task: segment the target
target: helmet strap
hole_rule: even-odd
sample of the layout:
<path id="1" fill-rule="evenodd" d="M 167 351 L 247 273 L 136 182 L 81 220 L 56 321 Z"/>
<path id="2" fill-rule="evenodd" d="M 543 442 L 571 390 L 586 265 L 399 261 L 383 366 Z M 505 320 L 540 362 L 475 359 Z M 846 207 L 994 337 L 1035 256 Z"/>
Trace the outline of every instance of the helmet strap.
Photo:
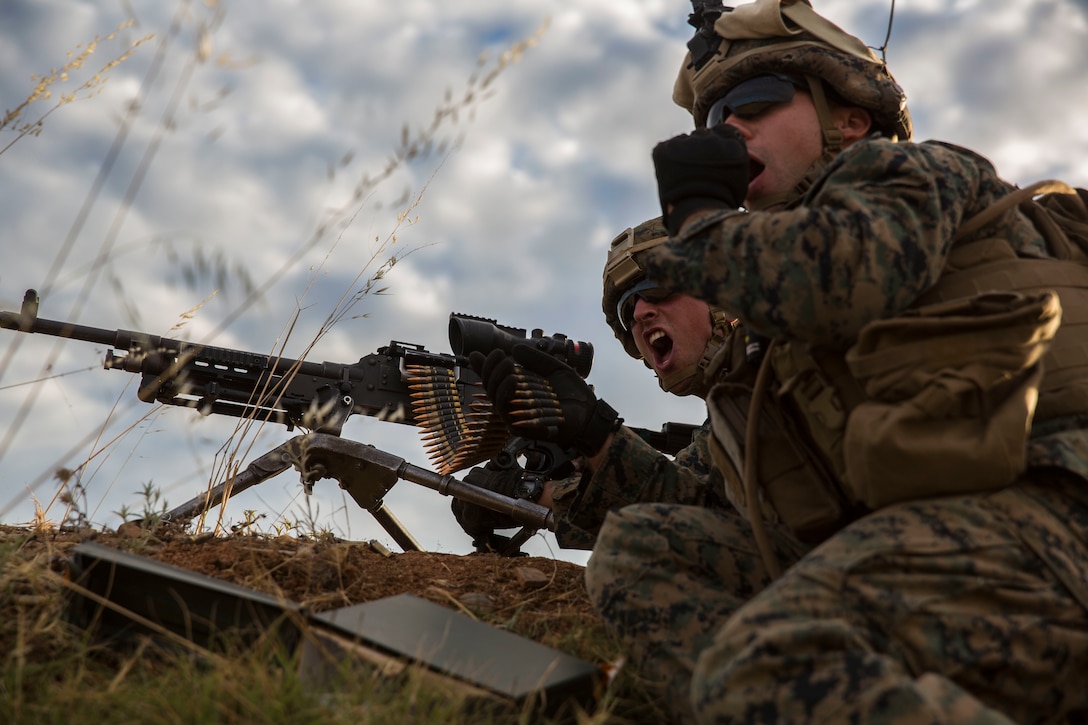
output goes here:
<path id="1" fill-rule="evenodd" d="M 704 397 L 712 386 L 721 363 L 719 353 L 734 325 L 722 309 L 710 306 L 710 319 L 712 327 L 712 334 L 699 361 L 683 368 L 664 378 L 659 378 L 659 385 L 665 392 L 673 392 L 673 388 L 683 381 L 691 380 L 689 387 L 683 394 Z"/>
<path id="2" fill-rule="evenodd" d="M 843 134 L 835 125 L 822 80 L 815 76 L 807 75 L 806 78 L 821 129 L 822 139 L 822 155 L 809 169 L 801 180 L 790 190 L 764 197 L 748 207 L 753 211 L 760 211 L 776 206 L 789 204 L 801 198 L 823 172 L 826 167 L 843 149 Z"/>
<path id="3" fill-rule="evenodd" d="M 807 75 L 806 79 L 808 83 L 810 92 L 822 130 L 824 155 L 830 153 L 833 157 L 843 150 L 843 133 L 835 126 L 823 83 L 817 76 Z"/>
<path id="4" fill-rule="evenodd" d="M 698 369 L 697 364 L 692 364 L 664 378 L 659 378 L 659 386 L 666 392 L 674 392 L 673 388 L 678 384 L 693 377 L 696 373 Z M 693 390 L 686 392 L 682 395 L 694 394 Z"/>

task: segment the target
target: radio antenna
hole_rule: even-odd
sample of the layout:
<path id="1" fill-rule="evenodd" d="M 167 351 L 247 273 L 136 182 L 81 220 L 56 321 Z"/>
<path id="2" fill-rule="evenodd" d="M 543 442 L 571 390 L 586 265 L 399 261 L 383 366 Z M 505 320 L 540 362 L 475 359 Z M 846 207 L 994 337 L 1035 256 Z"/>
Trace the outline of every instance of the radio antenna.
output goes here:
<path id="1" fill-rule="evenodd" d="M 888 22 L 887 26 L 887 30 L 883 45 L 873 49 L 880 52 L 881 56 L 881 60 L 884 65 L 887 65 L 886 57 L 886 53 L 893 27 L 895 6 L 895 0 L 891 0 L 891 3 Z"/>

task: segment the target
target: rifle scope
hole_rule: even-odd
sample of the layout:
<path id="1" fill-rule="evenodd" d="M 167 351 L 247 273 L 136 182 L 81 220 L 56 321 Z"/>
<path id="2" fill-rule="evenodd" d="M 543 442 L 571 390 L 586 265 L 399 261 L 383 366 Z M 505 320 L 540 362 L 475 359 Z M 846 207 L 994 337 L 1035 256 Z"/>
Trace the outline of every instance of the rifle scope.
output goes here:
<path id="1" fill-rule="evenodd" d="M 503 326 L 491 319 L 451 313 L 449 328 L 450 345 L 455 355 L 467 357 L 477 351 L 486 355 L 496 348 L 510 354 L 516 344 L 526 344 L 549 354 L 570 366 L 584 379 L 590 374 L 593 358 L 593 347 L 591 343 L 571 340 L 559 333 L 546 337 L 540 329 L 533 330 L 531 337 L 527 337 L 526 329 Z"/>

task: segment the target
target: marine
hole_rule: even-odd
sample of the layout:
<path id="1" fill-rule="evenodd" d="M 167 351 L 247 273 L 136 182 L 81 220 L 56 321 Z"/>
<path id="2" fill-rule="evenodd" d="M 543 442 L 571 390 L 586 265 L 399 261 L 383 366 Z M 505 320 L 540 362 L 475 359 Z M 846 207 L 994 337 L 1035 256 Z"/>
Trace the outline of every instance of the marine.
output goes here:
<path id="1" fill-rule="evenodd" d="M 664 222 L 672 238 L 637 256 L 642 271 L 660 285 L 735 313 L 748 337 L 750 355 L 707 395 L 713 456 L 733 511 L 662 503 L 633 504 L 608 513 L 587 566 L 587 586 L 599 612 L 630 648 L 630 664 L 658 689 L 675 722 L 736 723 L 822 722 L 1031 723 L 1085 721 L 1088 710 L 1088 405 L 1083 263 L 1066 261 L 1017 204 L 998 206 L 1018 192 L 986 159 L 967 149 L 934 141 L 914 142 L 905 94 L 879 57 L 801 0 L 761 0 L 692 16 L 697 28 L 674 89 L 674 100 L 691 112 L 696 129 L 658 144 L 653 153 Z"/>
<path id="2" fill-rule="evenodd" d="M 734 320 L 723 311 L 686 295 L 678 295 L 646 278 L 633 254 L 665 242 L 669 238 L 659 216 L 622 231 L 612 240 L 602 276 L 602 309 L 606 321 L 627 353 L 653 371 L 662 389 L 678 396 L 704 396 L 730 366 L 729 360 L 734 354 Z M 636 502 L 667 502 L 718 509 L 730 509 L 720 471 L 714 467 L 707 445 L 710 431 L 709 419 L 693 431 L 691 442 L 673 456 L 664 455 L 628 426 L 619 425 L 579 461 L 580 471 L 568 478 L 545 482 L 533 500 L 554 510 L 558 517 L 557 541 L 563 549 L 591 549 L 602 521 L 609 511 Z M 525 377 L 524 368 L 500 349 L 485 360 L 481 355 L 474 362 L 489 388 L 493 406 L 509 416 L 519 376 Z M 518 526 L 512 519 L 456 499 L 451 506 L 460 525 L 477 541 L 487 541 L 495 530 Z M 482 468 L 471 471 L 465 480 L 508 495 L 519 495 L 518 472 L 497 474 Z M 586 412 L 596 405 L 596 396 L 586 387 L 580 404 L 568 403 L 568 416 L 575 406 Z M 518 434 L 535 435 L 521 427 Z"/>

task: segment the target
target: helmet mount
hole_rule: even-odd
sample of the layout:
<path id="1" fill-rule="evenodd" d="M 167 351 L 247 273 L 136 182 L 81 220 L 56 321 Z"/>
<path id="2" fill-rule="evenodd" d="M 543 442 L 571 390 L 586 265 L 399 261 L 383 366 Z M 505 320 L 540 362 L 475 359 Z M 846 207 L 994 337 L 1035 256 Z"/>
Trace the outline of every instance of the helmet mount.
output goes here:
<path id="1" fill-rule="evenodd" d="M 688 24 L 696 29 L 696 33 L 687 44 L 691 56 L 693 67 L 698 70 L 709 61 L 717 51 L 723 39 L 715 32 L 714 27 L 718 19 L 723 13 L 730 11 L 734 8 L 724 6 L 720 0 L 692 0 L 693 10 L 688 19 Z"/>
<path id="2" fill-rule="evenodd" d="M 904 92 L 892 76 L 883 60 L 865 43 L 816 13 L 809 0 L 758 0 L 734 7 L 727 7 L 713 0 L 693 0 L 689 23 L 696 28 L 674 87 L 673 100 L 690 112 L 697 127 L 705 126 L 709 108 L 738 83 L 758 75 L 779 73 L 799 78 L 817 77 L 832 97 L 865 109 L 872 115 L 875 129 L 896 140 L 910 140 L 912 126 Z"/>

